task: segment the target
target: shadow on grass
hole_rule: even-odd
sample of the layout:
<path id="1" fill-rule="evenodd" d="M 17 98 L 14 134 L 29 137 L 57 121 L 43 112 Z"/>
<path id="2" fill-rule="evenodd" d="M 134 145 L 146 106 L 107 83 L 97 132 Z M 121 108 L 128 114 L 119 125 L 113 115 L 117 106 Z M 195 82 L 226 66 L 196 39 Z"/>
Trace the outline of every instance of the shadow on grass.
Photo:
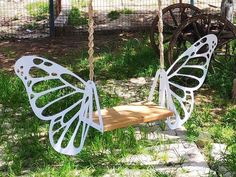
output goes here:
<path id="1" fill-rule="evenodd" d="M 0 78 L 0 90 L 2 94 L 0 96 L 0 104 L 3 105 L 0 116 L 0 139 L 2 143 L 4 154 L 2 158 L 5 166 L 1 167 L 1 172 L 12 175 L 28 175 L 36 173 L 48 173 L 56 176 L 57 175 L 65 174 L 70 171 L 83 170 L 93 168 L 92 176 L 95 176 L 105 174 L 110 169 L 116 168 L 118 166 L 124 168 L 130 168 L 132 167 L 126 164 L 118 163 L 120 159 L 131 153 L 137 153 L 140 148 L 135 138 L 135 130 L 132 128 L 120 129 L 115 131 L 102 134 L 91 128 L 89 131 L 83 151 L 77 157 L 70 157 L 60 154 L 53 150 L 49 142 L 48 133 L 49 126 L 47 121 L 42 121 L 36 118 L 31 110 L 23 83 L 15 76 L 1 73 Z M 118 97 L 112 97 L 101 90 L 100 92 L 102 106 L 110 107 L 119 104 L 122 100 Z"/>
<path id="2" fill-rule="evenodd" d="M 95 68 L 94 66 L 95 74 L 95 80 L 117 79 L 119 80 L 134 77 L 139 77 L 143 76 L 144 77 L 153 76 L 157 69 L 159 61 L 157 58 L 155 53 L 151 47 L 150 47 L 147 39 L 133 39 L 127 41 L 118 49 L 114 51 L 110 51 L 107 49 L 101 49 L 95 57 Z M 83 52 L 78 55 L 78 53 L 71 53 L 67 56 L 59 57 L 58 61 L 79 75 L 82 79 L 88 79 L 89 71 L 89 65 L 87 57 L 87 52 Z"/>
<path id="3" fill-rule="evenodd" d="M 12 175 L 24 175 L 45 174 L 55 176 L 65 174 L 65 176 L 73 176 L 73 172 L 83 174 L 86 170 L 90 169 L 90 176 L 100 176 L 106 174 L 112 169 L 150 169 L 152 166 L 133 165 L 120 162 L 122 158 L 129 154 L 134 154 L 138 152 L 140 148 L 135 139 L 134 134 L 135 133 L 133 128 L 121 129 L 116 131 L 104 133 L 103 135 L 92 129 L 90 129 L 88 137 L 86 141 L 85 146 L 81 153 L 74 157 L 65 156 L 54 151 L 49 142 L 48 133 L 48 122 L 39 120 L 26 110 L 19 113 L 17 109 L 16 112 L 5 112 L 1 117 L 1 129 L 3 129 L 0 136 L 4 146 L 4 154 L 3 158 L 5 165 L 1 170 L 3 172 Z"/>

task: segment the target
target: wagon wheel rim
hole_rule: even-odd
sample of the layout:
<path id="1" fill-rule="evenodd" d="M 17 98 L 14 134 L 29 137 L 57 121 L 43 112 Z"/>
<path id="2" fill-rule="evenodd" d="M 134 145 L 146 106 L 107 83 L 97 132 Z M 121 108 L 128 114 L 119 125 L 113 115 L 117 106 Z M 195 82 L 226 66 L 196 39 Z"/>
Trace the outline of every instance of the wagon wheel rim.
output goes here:
<path id="1" fill-rule="evenodd" d="M 172 37 L 173 33 L 178 27 L 184 21 L 194 15 L 202 13 L 200 12 L 202 11 L 198 8 L 190 4 L 180 3 L 176 3 L 178 4 L 174 4 L 167 7 L 162 10 L 163 14 L 163 19 L 164 31 L 163 29 L 164 37 L 164 43 L 168 43 Z M 158 29 L 157 25 L 159 20 L 158 16 L 156 16 L 152 23 L 150 33 L 150 40 L 152 48 L 154 49 L 157 54 L 159 53 L 158 44 L 159 46 L 158 39 Z"/>
<path id="2" fill-rule="evenodd" d="M 192 44 L 193 43 L 205 35 L 210 34 L 214 34 L 216 35 L 218 39 L 218 43 L 217 48 L 219 48 L 230 42 L 230 41 L 235 39 L 236 35 L 236 27 L 230 22 L 225 18 L 218 15 L 205 14 L 201 14 L 188 19 L 188 20 L 181 24 L 177 30 L 175 31 L 175 35 L 173 35 L 169 44 L 168 54 L 168 58 L 169 64 L 172 64 L 176 58 L 174 58 L 174 54 L 176 50 L 176 47 L 181 38 L 191 43 Z M 182 51 L 178 48 L 178 54 L 184 51 Z"/>

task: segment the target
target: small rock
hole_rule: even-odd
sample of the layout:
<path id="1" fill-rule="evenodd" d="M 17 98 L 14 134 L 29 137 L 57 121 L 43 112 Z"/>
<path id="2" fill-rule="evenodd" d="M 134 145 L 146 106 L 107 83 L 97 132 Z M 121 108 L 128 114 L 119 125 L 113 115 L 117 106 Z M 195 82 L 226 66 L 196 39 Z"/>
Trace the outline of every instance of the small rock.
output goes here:
<path id="1" fill-rule="evenodd" d="M 227 174 L 228 172 L 227 168 L 222 165 L 220 167 L 219 165 L 218 173 L 221 174 Z"/>
<path id="2" fill-rule="evenodd" d="M 28 29 L 26 29 L 26 32 L 31 33 L 32 33 L 32 30 Z"/>
<path id="3" fill-rule="evenodd" d="M 217 160 L 221 159 L 223 154 L 226 150 L 226 145 L 225 144 L 213 143 L 212 146 L 211 156 L 215 159 L 213 160 Z"/>
<path id="4" fill-rule="evenodd" d="M 232 173 L 228 172 L 224 174 L 224 177 L 233 177 L 234 175 Z"/>
<path id="5" fill-rule="evenodd" d="M 144 77 L 140 77 L 138 78 L 132 78 L 131 77 L 130 82 L 135 84 L 142 85 L 146 84 L 146 81 Z"/>
<path id="6" fill-rule="evenodd" d="M 133 163 L 148 164 L 151 162 L 152 162 L 152 157 L 153 156 L 149 155 L 144 154 L 146 155 L 142 154 L 141 154 L 139 155 L 131 155 L 121 160 L 123 163 L 133 164 Z"/>

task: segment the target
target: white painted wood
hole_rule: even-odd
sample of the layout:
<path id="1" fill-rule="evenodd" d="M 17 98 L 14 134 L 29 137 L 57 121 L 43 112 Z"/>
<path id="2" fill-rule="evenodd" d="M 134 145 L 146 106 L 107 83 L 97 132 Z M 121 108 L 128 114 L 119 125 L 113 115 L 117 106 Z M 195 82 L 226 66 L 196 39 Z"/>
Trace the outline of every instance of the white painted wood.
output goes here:
<path id="1" fill-rule="evenodd" d="M 196 42 L 181 55 L 170 67 L 166 72 L 164 69 L 159 69 L 155 77 L 150 93 L 149 97 L 149 101 L 153 101 L 153 94 L 156 87 L 158 81 L 160 81 L 159 90 L 159 102 L 160 106 L 166 107 L 175 113 L 174 117 L 169 117 L 167 120 L 168 127 L 172 129 L 180 128 L 190 117 L 193 110 L 194 104 L 194 92 L 201 87 L 206 77 L 211 57 L 213 52 L 217 45 L 217 37 L 212 34 L 203 37 Z M 177 76 L 186 77 L 193 79 L 199 83 L 195 86 L 183 86 L 181 82 L 176 81 L 176 83 L 170 80 Z M 182 73 L 181 72 L 183 68 L 194 69 L 200 69 L 203 73 L 201 77 L 195 75 Z M 205 60 L 203 63 L 194 65 L 189 64 L 189 60 L 196 60 L 199 58 L 204 58 Z M 171 89 L 171 85 L 180 90 L 183 91 L 184 95 L 182 98 L 174 89 Z M 184 114 L 182 117 L 176 107 L 176 101 L 179 104 Z M 200 49 L 207 44 L 208 49 L 202 52 L 201 53 Z"/>
<path id="2" fill-rule="evenodd" d="M 104 132 L 104 127 L 96 87 L 93 81 L 85 81 L 67 69 L 53 62 L 43 58 L 35 56 L 24 56 L 17 61 L 15 65 L 15 71 L 17 75 L 23 82 L 27 92 L 31 106 L 36 116 L 43 120 L 50 120 L 49 136 L 50 142 L 52 146 L 57 152 L 68 155 L 75 155 L 80 152 L 83 147 L 87 134 L 88 130 L 90 126 L 101 132 Z M 180 127 L 188 120 L 193 110 L 194 100 L 194 96 L 193 92 L 199 88 L 203 83 L 205 79 L 212 54 L 217 44 L 217 39 L 215 35 L 207 35 L 195 43 L 179 57 L 171 67 L 166 71 L 163 69 L 158 70 L 155 77 L 148 100 L 152 101 L 154 92 L 158 81 L 160 81 L 159 92 L 159 103 L 161 107 L 166 107 L 175 113 L 175 116 L 167 118 L 167 123 L 172 130 Z M 81 98 L 67 108 L 51 115 L 45 115 L 44 112 L 47 108 L 68 97 L 77 94 L 82 94 Z M 37 105 L 37 101 L 44 96 L 65 88 L 71 88 L 71 92 L 48 102 L 48 103 L 41 107 Z M 187 87 L 180 84 L 182 83 L 175 83 L 170 80 L 177 76 L 188 77 L 198 81 L 198 85 L 194 87 Z M 59 80 L 62 85 L 50 88 L 40 92 L 35 91 L 33 87 L 39 83 L 50 81 L 51 80 Z M 203 71 L 203 75 L 200 77 L 194 75 L 181 73 L 182 68 L 197 68 Z M 84 87 L 80 87 L 69 82 L 61 76 L 65 74 L 74 77 L 79 84 Z M 204 64 L 199 65 L 194 65 L 188 64 L 189 61 L 202 56 L 205 60 Z M 77 112 L 65 122 L 64 119 L 68 113 L 76 107 L 79 107 L 79 111 Z M 43 71 L 47 74 L 44 76 L 34 76 L 34 73 L 30 72 L 32 68 Z M 184 113 L 184 117 L 181 117 L 175 105 L 174 99 L 179 102 Z M 93 103 L 95 103 L 98 113 L 98 123 L 94 122 L 93 115 L 94 107 Z M 76 136 L 80 128 L 81 130 L 80 145 L 75 147 L 74 142 L 77 141 Z M 73 132 L 67 144 L 63 143 L 66 138 L 66 134 L 71 128 Z M 183 91 L 184 95 L 183 98 L 171 88 L 172 85 Z M 198 53 L 204 45 L 208 46 L 207 51 Z M 55 134 L 59 134 L 60 134 L 59 138 L 55 138 Z M 75 123 L 75 127 L 71 126 Z"/>
<path id="3" fill-rule="evenodd" d="M 82 79 L 70 71 L 63 67 L 53 62 L 43 58 L 35 56 L 24 56 L 17 61 L 15 65 L 15 71 L 18 76 L 23 82 L 27 92 L 29 98 L 30 104 L 36 116 L 43 120 L 49 120 L 50 122 L 49 134 L 50 142 L 53 148 L 58 152 L 69 155 L 75 155 L 80 152 L 84 144 L 87 134 L 88 130 L 90 126 L 96 129 L 101 132 L 103 132 L 103 124 L 97 92 L 94 82 L 90 80 L 86 82 Z M 44 111 L 50 106 L 57 103 L 57 102 L 70 96 L 77 94 L 81 94 L 82 99 L 76 101 L 66 109 L 54 114 L 50 115 L 43 115 Z M 69 88 L 74 91 L 63 96 L 48 102 L 47 104 L 42 107 L 37 106 L 37 101 L 43 96 L 54 92 L 64 88 Z M 61 85 L 46 90 L 41 92 L 37 92 L 33 89 L 36 84 L 56 79 L 60 81 Z M 76 81 L 84 86 L 84 88 L 80 88 L 70 83 L 62 77 L 63 73 L 77 79 Z M 74 130 L 70 140 L 66 146 L 62 145 L 66 135 L 72 126 L 76 121 L 76 127 Z M 63 120 L 67 114 L 73 109 L 78 106 L 80 107 L 79 111 L 76 113 L 66 122 Z M 47 75 L 43 77 L 38 77 L 31 74 L 30 75 L 30 71 L 33 67 L 36 71 L 43 70 Z M 74 144 L 77 132 L 81 127 L 82 131 L 80 144 L 77 148 Z M 93 106 L 93 102 L 95 102 L 98 113 L 99 123 L 94 122 L 92 117 L 94 109 Z M 60 137 L 56 140 L 54 135 L 62 130 Z"/>

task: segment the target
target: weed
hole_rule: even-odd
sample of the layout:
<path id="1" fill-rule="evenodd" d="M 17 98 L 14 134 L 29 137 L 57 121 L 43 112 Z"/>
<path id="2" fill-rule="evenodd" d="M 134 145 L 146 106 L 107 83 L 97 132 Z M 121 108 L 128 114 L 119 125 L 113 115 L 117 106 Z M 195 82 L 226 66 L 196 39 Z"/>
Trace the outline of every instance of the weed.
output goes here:
<path id="1" fill-rule="evenodd" d="M 112 10 L 114 11 L 110 11 L 107 15 L 107 16 L 111 21 L 115 20 L 119 18 L 121 14 L 121 12 L 116 10 Z"/>
<path id="2" fill-rule="evenodd" d="M 38 28 L 39 26 L 39 24 L 35 22 L 33 22 L 31 23 L 26 24 L 22 27 L 25 29 L 34 30 Z"/>
<path id="3" fill-rule="evenodd" d="M 19 20 L 19 17 L 15 15 L 12 19 L 14 21 Z"/>
<path id="4" fill-rule="evenodd" d="M 235 120 L 236 114 L 236 108 L 234 107 L 230 107 L 227 111 L 227 112 L 226 114 L 222 116 L 222 120 L 224 124 L 233 128 L 234 129 L 236 129 L 236 118 Z"/>
<path id="5" fill-rule="evenodd" d="M 108 13 L 107 16 L 111 21 L 118 19 L 119 19 L 121 14 L 125 14 L 126 15 L 135 13 L 134 12 L 134 11 L 130 9 L 126 8 L 125 8 L 121 10 L 113 10 Z"/>
<path id="6" fill-rule="evenodd" d="M 120 11 L 122 15 L 123 14 L 133 14 L 135 12 L 133 10 L 126 8 L 125 8 Z"/>
<path id="7" fill-rule="evenodd" d="M 86 25 L 88 21 L 87 20 L 87 19 L 83 13 L 81 13 L 81 12 L 77 7 L 73 7 L 70 12 L 68 18 L 68 24 L 74 26 Z"/>
<path id="8" fill-rule="evenodd" d="M 118 169 L 115 173 L 124 174 L 124 169 L 145 169 L 152 172 L 152 167 L 138 164 L 132 165 L 121 163 L 121 159 L 129 154 L 144 153 L 144 148 L 159 145 L 171 143 L 162 141 L 151 141 L 146 139 L 147 129 L 141 129 L 143 137 L 138 142 L 135 138 L 135 129 L 131 127 L 102 134 L 96 130 L 90 128 L 83 150 L 75 157 L 69 157 L 59 154 L 53 150 L 48 139 L 48 131 L 49 127 L 48 122 L 38 120 L 34 115 L 30 107 L 25 89 L 21 81 L 14 76 L 0 72 L 0 104 L 2 105 L 0 115 L 0 141 L 3 142 L 4 152 L 3 159 L 6 165 L 5 170 L 11 176 L 22 176 L 24 172 L 31 176 L 101 176 L 109 173 L 111 169 Z M 228 97 L 231 91 L 231 79 L 235 77 L 230 63 L 226 63 L 224 70 L 208 74 L 208 87 L 215 90 L 213 97 L 214 99 L 195 107 L 194 112 L 186 124 L 188 141 L 197 141 L 200 132 L 205 131 L 210 132 L 212 139 L 216 142 L 227 143 L 229 153 L 224 156 L 224 162 L 231 171 L 235 171 L 235 161 L 236 153 L 235 146 L 236 142 L 235 137 L 235 107 L 229 99 L 225 99 L 225 95 Z M 98 59 L 95 63 L 96 80 L 99 80 L 98 85 L 98 89 L 101 107 L 112 107 L 129 101 L 119 97 L 114 94 L 109 94 L 100 86 L 105 84 L 107 79 L 121 79 L 126 80 L 132 77 L 146 76 L 153 76 L 158 68 L 158 61 L 154 52 L 149 46 L 148 40 L 145 36 L 144 39 L 131 39 L 119 45 L 114 52 L 109 46 L 103 50 L 96 56 Z M 87 58 L 87 54 L 83 53 L 79 55 L 77 52 L 71 52 L 70 54 L 58 57 L 63 64 L 69 66 L 73 71 L 86 80 L 88 77 L 89 70 Z M 0 51 L 9 58 L 17 57 L 15 51 L 11 48 L 1 48 Z M 168 162 L 169 154 L 156 154 L 152 151 L 153 158 L 160 158 L 166 163 Z M 225 110 L 226 114 L 222 113 L 216 117 L 211 110 L 215 107 L 219 107 Z M 161 177 L 170 176 L 169 174 L 165 174 L 153 171 L 152 175 Z M 211 146 L 207 144 L 204 149 L 207 155 L 209 154 Z M 45 104 L 51 97 L 41 99 L 41 104 Z M 52 99 L 58 96 L 63 93 L 52 94 Z M 180 157 L 179 163 L 183 163 L 185 159 Z M 47 83 L 47 85 L 53 86 L 54 83 Z M 45 89 L 45 85 L 38 90 Z M 57 107 L 62 107 L 65 105 L 60 105 Z M 68 58 L 74 58 L 70 61 Z"/>
<path id="9" fill-rule="evenodd" d="M 229 167 L 230 171 L 234 173 L 235 175 L 236 173 L 236 132 L 234 136 L 235 137 L 231 140 L 231 144 L 228 147 L 229 153 L 227 154 L 225 154 L 224 160 L 227 167 Z"/>
<path id="10" fill-rule="evenodd" d="M 26 8 L 30 16 L 34 17 L 36 20 L 37 21 L 43 20 L 48 18 L 49 14 L 49 6 L 48 2 L 39 1 L 37 2 L 33 2 L 26 5 Z"/>
<path id="11" fill-rule="evenodd" d="M 87 6 L 88 1 L 86 0 L 78 0 L 80 1 L 76 0 L 71 0 L 71 3 L 72 7 L 77 7 L 81 9 L 82 8 L 88 7 Z"/>
<path id="12" fill-rule="evenodd" d="M 236 77 L 235 68 L 235 61 L 231 59 L 226 61 L 222 59 L 222 64 L 219 66 L 217 67 L 216 65 L 214 72 L 209 72 L 208 75 L 207 82 L 211 88 L 215 89 L 222 98 L 226 98 L 227 99 L 231 98 L 231 93 L 232 89 L 233 81 Z"/>
<path id="13" fill-rule="evenodd" d="M 164 152 L 161 156 L 161 159 L 166 165 L 169 159 L 169 157 L 168 153 Z"/>
<path id="14" fill-rule="evenodd" d="M 229 143 L 232 138 L 233 138 L 234 134 L 234 129 L 231 127 L 223 125 L 217 124 L 219 125 L 215 125 L 209 128 L 209 132 L 211 133 L 212 137 L 213 138 L 215 142 L 222 143 Z"/>
<path id="15" fill-rule="evenodd" d="M 174 175 L 168 174 L 167 174 L 156 171 L 156 174 L 155 172 L 156 177 L 172 177 Z"/>
<path id="16" fill-rule="evenodd" d="M 118 159 L 125 156 L 130 153 L 137 153 L 139 150 L 139 146 L 135 138 L 135 132 L 133 128 L 121 129 L 112 132 L 108 132 L 103 135 L 95 130 L 91 128 L 84 148 L 77 158 L 81 160 L 79 163 L 74 159 L 59 154 L 53 150 L 49 143 L 47 136 L 48 129 L 49 127 L 47 123 L 39 120 L 33 115 L 29 105 L 26 93 L 22 83 L 18 78 L 6 74 L 0 73 L 0 90 L 2 93 L 0 96 L 0 103 L 3 104 L 3 113 L 0 117 L 0 133 L 1 141 L 5 142 L 4 155 L 3 159 L 6 163 L 7 170 L 14 176 L 22 175 L 22 171 L 28 169 L 32 171 L 36 171 L 36 174 L 45 174 L 52 176 L 56 176 L 64 174 L 66 176 L 74 176 L 76 167 L 84 169 L 101 163 L 116 164 L 118 163 Z M 104 91 L 99 88 L 101 103 L 102 107 L 109 107 L 114 106 L 120 103 L 121 99 L 114 95 L 107 95 Z M 94 174 L 102 174 L 107 172 L 107 168 L 100 168 L 95 167 Z M 45 89 L 44 86 L 40 86 L 40 90 Z M 12 140 L 7 140 L 5 139 L 11 137 Z M 55 83 L 47 83 L 47 85 L 51 85 Z"/>
<path id="17" fill-rule="evenodd" d="M 85 0 L 80 0 L 79 2 L 81 7 L 83 8 L 87 6 L 87 1 Z"/>
<path id="18" fill-rule="evenodd" d="M 145 77 L 154 75 L 158 64 L 154 51 L 149 47 L 146 42 L 147 41 L 142 41 L 135 39 L 126 42 L 121 50 L 119 54 L 116 54 L 104 53 L 100 58 L 95 64 L 95 72 L 100 79 L 109 78 L 117 79 L 119 80 L 127 78 L 145 76 Z M 146 43 L 144 46 L 142 43 Z"/>
<path id="19" fill-rule="evenodd" d="M 13 59 L 11 58 L 16 58 L 16 54 L 15 50 L 11 47 L 2 47 L 4 48 L 0 48 L 0 51 L 6 58 L 11 59 L 9 58 Z"/>

